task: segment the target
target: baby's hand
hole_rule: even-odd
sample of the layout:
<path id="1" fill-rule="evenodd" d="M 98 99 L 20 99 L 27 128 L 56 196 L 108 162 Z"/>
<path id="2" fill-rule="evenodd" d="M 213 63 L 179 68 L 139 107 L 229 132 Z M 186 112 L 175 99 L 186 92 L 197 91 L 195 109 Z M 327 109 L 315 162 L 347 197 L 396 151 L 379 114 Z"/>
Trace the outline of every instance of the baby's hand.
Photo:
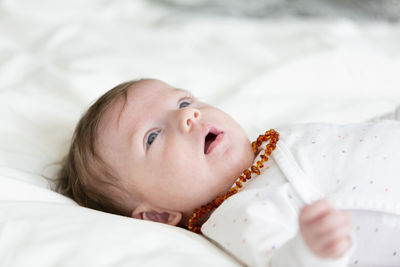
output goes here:
<path id="1" fill-rule="evenodd" d="M 350 215 L 346 212 L 334 210 L 328 202 L 324 200 L 320 200 L 307 206 L 306 206 L 300 211 L 299 221 L 300 231 L 305 242 L 312 252 L 322 258 L 338 258 L 344 254 L 351 246 L 351 240 L 349 235 L 351 228 Z"/>

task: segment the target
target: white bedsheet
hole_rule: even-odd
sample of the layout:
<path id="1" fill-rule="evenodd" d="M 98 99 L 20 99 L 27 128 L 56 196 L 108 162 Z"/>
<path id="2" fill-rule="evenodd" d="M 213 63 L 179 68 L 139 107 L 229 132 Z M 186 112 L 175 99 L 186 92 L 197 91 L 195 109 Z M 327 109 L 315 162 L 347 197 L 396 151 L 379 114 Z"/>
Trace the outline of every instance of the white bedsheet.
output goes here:
<path id="1" fill-rule="evenodd" d="M 121 81 L 145 77 L 159 78 L 178 87 L 188 89 L 201 99 L 212 103 L 225 110 L 241 123 L 251 138 L 267 129 L 291 122 L 319 121 L 344 123 L 364 120 L 393 110 L 400 102 L 400 23 L 371 20 L 352 21 L 346 18 L 325 19 L 320 17 L 303 20 L 288 17 L 271 19 L 221 15 L 159 4 L 163 1 L 49 0 L 1 0 L 0 5 L 0 266 L 184 266 L 237 266 L 233 259 L 208 242 L 182 230 L 124 218 L 80 208 L 72 201 L 51 191 L 42 175 L 52 177 L 57 169 L 54 165 L 65 153 L 75 124 L 83 110 L 101 94 Z"/>

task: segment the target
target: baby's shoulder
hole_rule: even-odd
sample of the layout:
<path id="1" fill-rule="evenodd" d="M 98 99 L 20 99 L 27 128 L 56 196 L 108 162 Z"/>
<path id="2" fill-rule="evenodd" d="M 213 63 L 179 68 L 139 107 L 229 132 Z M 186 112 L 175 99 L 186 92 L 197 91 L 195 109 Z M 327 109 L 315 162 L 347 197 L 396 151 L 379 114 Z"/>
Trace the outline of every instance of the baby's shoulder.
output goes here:
<path id="1" fill-rule="evenodd" d="M 300 143 L 306 145 L 314 145 L 324 143 L 339 142 L 350 142 L 364 140 L 371 138 L 371 137 L 376 139 L 380 136 L 384 136 L 388 138 L 400 136 L 400 121 L 386 120 L 387 121 L 371 122 L 366 122 L 347 124 L 321 123 L 303 123 L 282 125 L 282 126 L 276 128 L 280 135 L 280 139 L 287 145 L 291 146 Z"/>

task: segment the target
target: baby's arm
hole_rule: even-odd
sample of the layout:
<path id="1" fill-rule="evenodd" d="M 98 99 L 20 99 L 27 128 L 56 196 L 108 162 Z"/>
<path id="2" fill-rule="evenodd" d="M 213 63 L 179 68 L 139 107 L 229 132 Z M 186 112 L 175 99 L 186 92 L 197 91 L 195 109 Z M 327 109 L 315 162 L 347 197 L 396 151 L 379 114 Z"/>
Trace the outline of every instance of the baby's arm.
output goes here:
<path id="1" fill-rule="evenodd" d="M 348 234 L 346 216 L 342 213 L 334 210 L 324 201 L 319 201 L 304 207 L 298 214 L 288 199 L 286 190 L 275 190 L 268 193 L 268 202 L 262 198 L 263 194 L 259 193 L 258 199 L 250 204 L 241 198 L 232 198 L 213 213 L 209 220 L 202 226 L 202 232 L 208 237 L 227 249 L 233 255 L 249 266 L 290 267 L 347 267 L 353 249 L 349 249 L 351 242 L 342 244 L 342 239 L 348 240 Z M 245 197 L 255 192 L 244 192 L 241 196 Z M 334 241 L 332 246 L 323 246 Z M 332 228 L 341 230 L 329 232 Z M 339 221 L 343 219 L 343 226 Z"/>
<path id="2" fill-rule="evenodd" d="M 299 266 L 338 267 L 347 266 L 352 252 L 352 241 L 350 237 L 351 228 L 350 215 L 346 212 L 334 210 L 328 202 L 324 200 L 320 200 L 305 206 L 300 212 L 298 221 L 299 223 L 299 232 L 276 252 L 272 257 L 270 266 Z"/>
<path id="3" fill-rule="evenodd" d="M 323 200 L 321 200 L 309 205 L 305 206 L 302 210 L 299 217 L 299 225 L 301 234 L 306 244 L 313 253 L 322 258 L 340 258 L 344 253 L 350 249 L 351 245 L 350 233 L 351 229 L 350 215 L 346 212 L 334 210 L 328 202 Z"/>

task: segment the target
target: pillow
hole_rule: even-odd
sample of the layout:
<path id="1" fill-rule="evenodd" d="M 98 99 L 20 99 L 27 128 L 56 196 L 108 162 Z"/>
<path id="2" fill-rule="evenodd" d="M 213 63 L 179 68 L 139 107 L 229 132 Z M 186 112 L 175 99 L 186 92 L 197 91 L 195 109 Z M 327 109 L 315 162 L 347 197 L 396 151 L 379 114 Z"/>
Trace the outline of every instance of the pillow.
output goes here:
<path id="1" fill-rule="evenodd" d="M 109 214 L 69 204 L 34 201 L 0 201 L 0 266 L 14 267 L 39 266 L 43 267 L 58 266 L 83 266 L 87 267 L 116 266 L 120 267 L 127 266 L 211 266 L 231 267 L 240 266 L 237 262 L 201 236 L 180 228 L 162 224 L 150 222 Z"/>
<path id="2" fill-rule="evenodd" d="M 26 94 L 22 91 L 0 92 L 0 188 L 0 266 L 14 267 L 31 266 L 51 267 L 56 266 L 150 266 L 224 266 L 229 267 L 240 266 L 236 261 L 203 237 L 180 228 L 114 215 L 80 207 L 72 200 L 50 190 L 48 182 L 43 176 L 54 177 L 57 170 L 54 165 L 66 150 L 68 138 L 81 111 L 76 107 L 71 107 L 71 102 L 59 96 L 57 91 L 44 94 Z"/>

